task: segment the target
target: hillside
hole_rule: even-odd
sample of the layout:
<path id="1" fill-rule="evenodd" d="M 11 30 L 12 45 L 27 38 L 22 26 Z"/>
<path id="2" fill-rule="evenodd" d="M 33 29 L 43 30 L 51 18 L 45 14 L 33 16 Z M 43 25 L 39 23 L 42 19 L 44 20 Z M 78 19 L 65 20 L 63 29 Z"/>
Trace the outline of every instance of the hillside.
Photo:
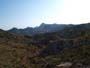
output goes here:
<path id="1" fill-rule="evenodd" d="M 57 32 L 41 33 L 33 36 L 23 35 L 17 35 L 6 31 L 0 30 L 0 61 L 0 68 L 55 68 L 62 63 L 64 63 L 68 62 L 72 63 L 72 66 L 69 68 L 85 68 L 90 67 L 90 26 L 89 22 L 88 24 L 75 25 L 67 27 L 66 26 L 63 30 L 55 31 Z"/>
<path id="2" fill-rule="evenodd" d="M 0 68 L 30 68 L 30 65 L 29 58 L 38 54 L 40 50 L 40 48 L 38 48 L 38 47 L 31 44 L 31 40 L 32 42 L 31 38 L 28 38 L 23 36 L 19 36 L 12 34 L 11 34 L 8 32 L 1 30 L 0 31 Z"/>
<path id="3" fill-rule="evenodd" d="M 68 27 L 60 31 L 51 33 L 40 34 L 36 35 L 33 37 L 34 41 L 38 42 L 37 43 L 37 44 L 41 44 L 41 46 L 44 45 L 46 46 L 37 58 L 39 58 L 40 61 L 40 58 L 44 59 L 44 61 L 47 61 L 49 67 L 46 68 L 55 68 L 53 67 L 61 63 L 62 62 L 72 62 L 74 64 L 77 64 L 77 65 L 75 65 L 72 67 L 73 68 L 78 65 L 79 64 L 82 64 L 82 67 L 81 68 L 82 68 L 84 67 L 85 68 L 89 66 L 90 68 L 90 26 L 89 28 L 90 24 L 83 24 L 81 25 L 77 25 L 70 27 Z M 79 68 L 80 67 L 76 67 L 74 68 Z M 35 60 L 34 61 L 35 63 Z"/>

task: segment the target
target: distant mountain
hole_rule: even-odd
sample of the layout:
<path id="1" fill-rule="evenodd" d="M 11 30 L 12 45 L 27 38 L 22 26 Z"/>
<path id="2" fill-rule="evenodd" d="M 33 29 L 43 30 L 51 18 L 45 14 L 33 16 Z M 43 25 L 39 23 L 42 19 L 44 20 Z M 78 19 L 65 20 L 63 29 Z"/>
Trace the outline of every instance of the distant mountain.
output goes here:
<path id="1" fill-rule="evenodd" d="M 52 32 L 64 29 L 67 25 L 61 24 L 47 24 L 43 23 L 38 27 L 34 27 L 36 28 L 29 27 L 22 29 L 13 28 L 7 31 L 18 35 L 29 35 L 29 36 L 41 33 L 45 33 Z"/>

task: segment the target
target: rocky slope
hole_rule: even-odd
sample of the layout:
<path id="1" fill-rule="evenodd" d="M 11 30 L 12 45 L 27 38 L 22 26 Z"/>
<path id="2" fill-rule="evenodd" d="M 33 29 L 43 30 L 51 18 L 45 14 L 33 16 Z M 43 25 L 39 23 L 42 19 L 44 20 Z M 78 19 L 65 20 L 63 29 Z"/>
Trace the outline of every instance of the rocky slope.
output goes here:
<path id="1" fill-rule="evenodd" d="M 74 25 L 70 27 L 67 27 L 62 30 L 54 32 L 46 33 L 42 34 L 42 33 L 32 36 L 25 35 L 21 36 L 10 33 L 6 31 L 0 30 L 0 68 L 55 68 L 63 63 L 64 66 L 67 62 L 69 62 L 73 65 L 69 68 L 85 68 L 90 67 L 90 28 L 90 24 L 83 24 L 81 25 Z"/>

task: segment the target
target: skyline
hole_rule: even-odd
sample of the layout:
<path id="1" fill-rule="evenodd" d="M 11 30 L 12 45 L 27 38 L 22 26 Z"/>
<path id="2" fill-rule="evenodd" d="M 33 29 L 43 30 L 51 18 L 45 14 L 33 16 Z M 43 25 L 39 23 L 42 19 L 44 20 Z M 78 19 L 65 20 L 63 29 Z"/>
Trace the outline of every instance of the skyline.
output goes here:
<path id="1" fill-rule="evenodd" d="M 89 6 L 90 1 L 88 0 L 0 0 L 0 11 L 1 9 L 0 14 L 0 28 L 5 29 L 5 30 L 8 29 L 15 27 L 19 28 L 32 27 L 38 26 L 42 23 L 51 24 L 55 23 L 60 24 L 77 24 L 86 23 L 90 22 L 90 10 L 89 8 L 90 4 Z"/>

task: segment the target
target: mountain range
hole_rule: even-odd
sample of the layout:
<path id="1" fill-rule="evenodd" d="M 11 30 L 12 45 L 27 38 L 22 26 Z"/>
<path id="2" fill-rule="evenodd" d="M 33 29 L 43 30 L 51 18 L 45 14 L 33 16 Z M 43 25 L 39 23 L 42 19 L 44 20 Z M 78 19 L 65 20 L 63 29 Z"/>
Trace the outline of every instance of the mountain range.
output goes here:
<path id="1" fill-rule="evenodd" d="M 20 29 L 14 28 L 16 31 L 15 33 L 10 30 L 9 31 L 5 31 L 1 29 L 0 30 L 0 68 L 57 68 L 57 65 L 58 66 L 63 63 L 63 64 L 67 62 L 69 63 L 69 62 L 73 64 L 68 68 L 89 68 L 90 68 L 90 23 L 86 24 L 74 25 L 67 25 L 49 24 L 44 24 L 44 23 L 39 26 L 40 27 L 30 28 L 31 27 L 27 28 L 29 29 L 41 28 L 40 32 L 34 34 L 30 34 L 28 30 L 26 29 L 26 31 L 24 35 L 23 33 L 18 34 L 17 31 L 18 30 L 20 31 L 25 30 L 25 29 Z M 56 30 L 56 27 L 59 28 L 60 29 Z M 62 67 L 58 67 L 58 68 L 62 68 Z M 60 26 L 64 26 L 62 27 L 60 27 Z M 45 31 L 42 30 L 46 29 L 45 30 Z M 29 34 L 27 34 L 28 31 Z M 47 30 L 46 28 L 47 25 Z M 64 67 L 65 68 L 66 68 L 68 67 Z M 48 33 L 47 31 L 48 29 Z M 51 28 L 53 29 L 50 29 Z"/>
<path id="2" fill-rule="evenodd" d="M 42 23 L 40 26 L 36 27 L 32 28 L 34 27 L 28 27 L 23 29 L 13 28 L 7 31 L 18 35 L 29 35 L 30 36 L 41 33 L 45 33 L 52 32 L 64 29 L 67 25 L 61 24 L 48 24 Z"/>

